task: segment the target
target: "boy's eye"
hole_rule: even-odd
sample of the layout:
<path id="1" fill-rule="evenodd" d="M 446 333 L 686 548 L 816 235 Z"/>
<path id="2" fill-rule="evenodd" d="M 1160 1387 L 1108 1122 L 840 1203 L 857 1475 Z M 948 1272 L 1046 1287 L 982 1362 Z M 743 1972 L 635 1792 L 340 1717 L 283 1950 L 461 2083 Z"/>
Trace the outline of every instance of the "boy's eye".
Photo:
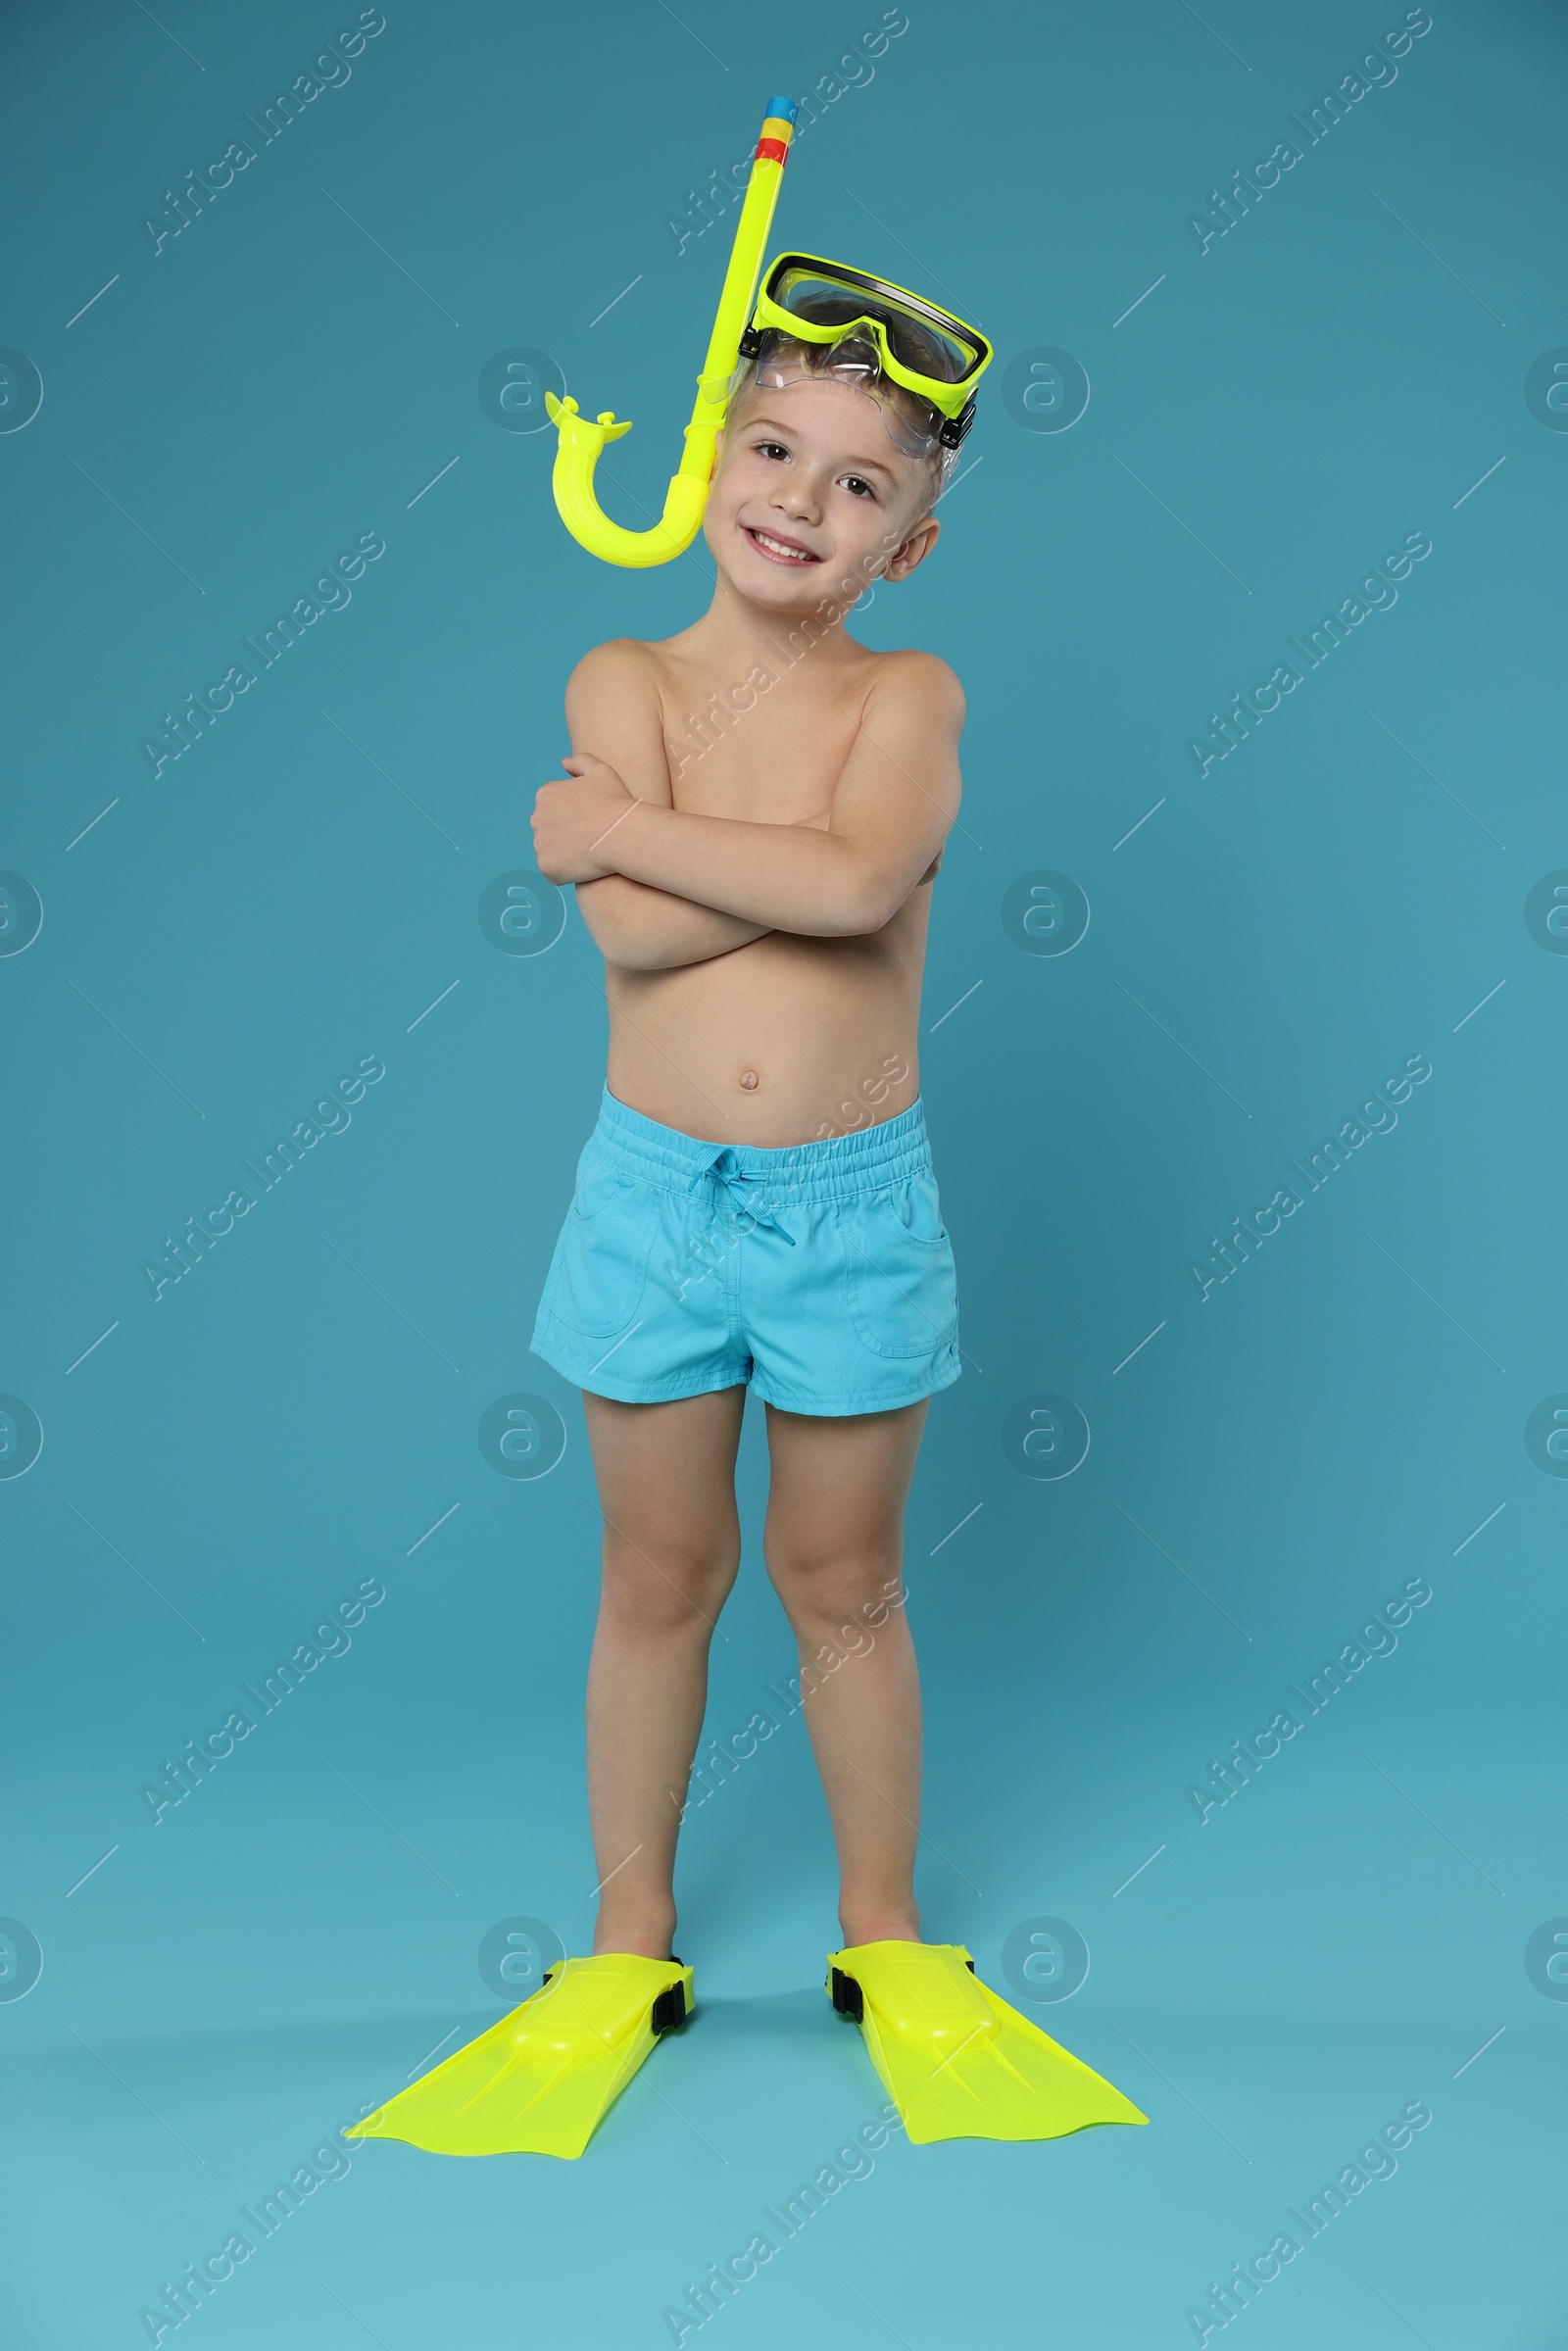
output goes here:
<path id="1" fill-rule="evenodd" d="M 755 445 L 759 453 L 770 459 L 787 460 L 790 452 L 782 445 L 774 441 L 763 441 Z"/>
<path id="2" fill-rule="evenodd" d="M 842 478 L 844 486 L 857 498 L 875 498 L 874 488 L 861 477 L 851 474 Z"/>

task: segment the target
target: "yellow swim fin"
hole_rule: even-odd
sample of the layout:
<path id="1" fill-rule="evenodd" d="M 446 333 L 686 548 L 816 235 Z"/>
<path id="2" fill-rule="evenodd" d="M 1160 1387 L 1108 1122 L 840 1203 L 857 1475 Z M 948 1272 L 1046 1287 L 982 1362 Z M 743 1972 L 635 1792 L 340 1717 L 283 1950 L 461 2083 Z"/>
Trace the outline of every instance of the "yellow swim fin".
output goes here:
<path id="1" fill-rule="evenodd" d="M 686 2022 L 693 2008 L 693 1971 L 680 1963 L 617 1953 L 565 1960 L 548 1974 L 542 1988 L 512 2013 L 345 2133 L 351 2137 L 390 2136 L 427 2150 L 460 2156 L 532 2151 L 568 2159 L 580 2157 L 601 2118 L 648 2056 L 659 2036 Z"/>
<path id="2" fill-rule="evenodd" d="M 911 2142 L 921 2144 L 956 2136 L 1018 2140 L 1054 2137 L 1100 2123 L 1145 2124 L 1148 2119 L 1125 2096 L 977 1980 L 965 1948 L 889 1939 L 847 1948 L 830 1956 L 827 1988 L 839 2013 L 859 2024 L 874 2067 L 899 2110 Z"/>

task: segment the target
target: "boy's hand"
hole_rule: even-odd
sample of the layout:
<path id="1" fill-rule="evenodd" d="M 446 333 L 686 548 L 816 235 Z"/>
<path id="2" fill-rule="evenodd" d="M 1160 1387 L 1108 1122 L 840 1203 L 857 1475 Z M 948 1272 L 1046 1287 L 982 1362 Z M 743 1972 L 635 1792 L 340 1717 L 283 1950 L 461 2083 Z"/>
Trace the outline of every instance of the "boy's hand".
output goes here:
<path id="1" fill-rule="evenodd" d="M 593 755 L 573 754 L 563 761 L 567 778 L 546 783 L 538 792 L 531 821 L 537 866 L 543 877 L 558 884 L 587 882 L 618 871 L 610 838 L 615 827 L 639 803 L 612 767 Z"/>

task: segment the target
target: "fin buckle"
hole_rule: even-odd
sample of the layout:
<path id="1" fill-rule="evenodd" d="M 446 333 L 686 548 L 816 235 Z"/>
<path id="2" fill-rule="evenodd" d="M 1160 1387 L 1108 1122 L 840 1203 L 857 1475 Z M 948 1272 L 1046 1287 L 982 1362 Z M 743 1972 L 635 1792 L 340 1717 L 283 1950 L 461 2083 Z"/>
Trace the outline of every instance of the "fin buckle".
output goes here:
<path id="1" fill-rule="evenodd" d="M 858 1980 L 834 1965 L 831 1972 L 830 1989 L 833 2008 L 840 2014 L 859 2024 L 863 2021 L 864 2003 L 862 1988 Z"/>
<path id="2" fill-rule="evenodd" d="M 683 1981 L 678 1979 L 662 1990 L 653 2001 L 650 2018 L 650 2027 L 656 2037 L 683 2026 L 688 2018 Z"/>

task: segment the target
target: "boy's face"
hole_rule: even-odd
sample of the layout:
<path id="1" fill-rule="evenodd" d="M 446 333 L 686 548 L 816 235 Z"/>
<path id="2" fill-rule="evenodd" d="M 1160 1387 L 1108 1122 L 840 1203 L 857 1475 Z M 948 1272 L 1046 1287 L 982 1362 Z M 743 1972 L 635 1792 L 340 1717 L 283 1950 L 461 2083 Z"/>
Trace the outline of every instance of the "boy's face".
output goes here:
<path id="1" fill-rule="evenodd" d="M 724 434 L 705 514 L 705 538 L 719 567 L 734 588 L 750 602 L 785 611 L 808 610 L 827 598 L 848 606 L 877 578 L 903 579 L 928 553 L 941 527 L 932 515 L 915 520 L 930 480 L 928 465 L 900 453 L 888 436 L 876 402 L 849 385 L 806 378 L 778 390 L 744 384 Z"/>

